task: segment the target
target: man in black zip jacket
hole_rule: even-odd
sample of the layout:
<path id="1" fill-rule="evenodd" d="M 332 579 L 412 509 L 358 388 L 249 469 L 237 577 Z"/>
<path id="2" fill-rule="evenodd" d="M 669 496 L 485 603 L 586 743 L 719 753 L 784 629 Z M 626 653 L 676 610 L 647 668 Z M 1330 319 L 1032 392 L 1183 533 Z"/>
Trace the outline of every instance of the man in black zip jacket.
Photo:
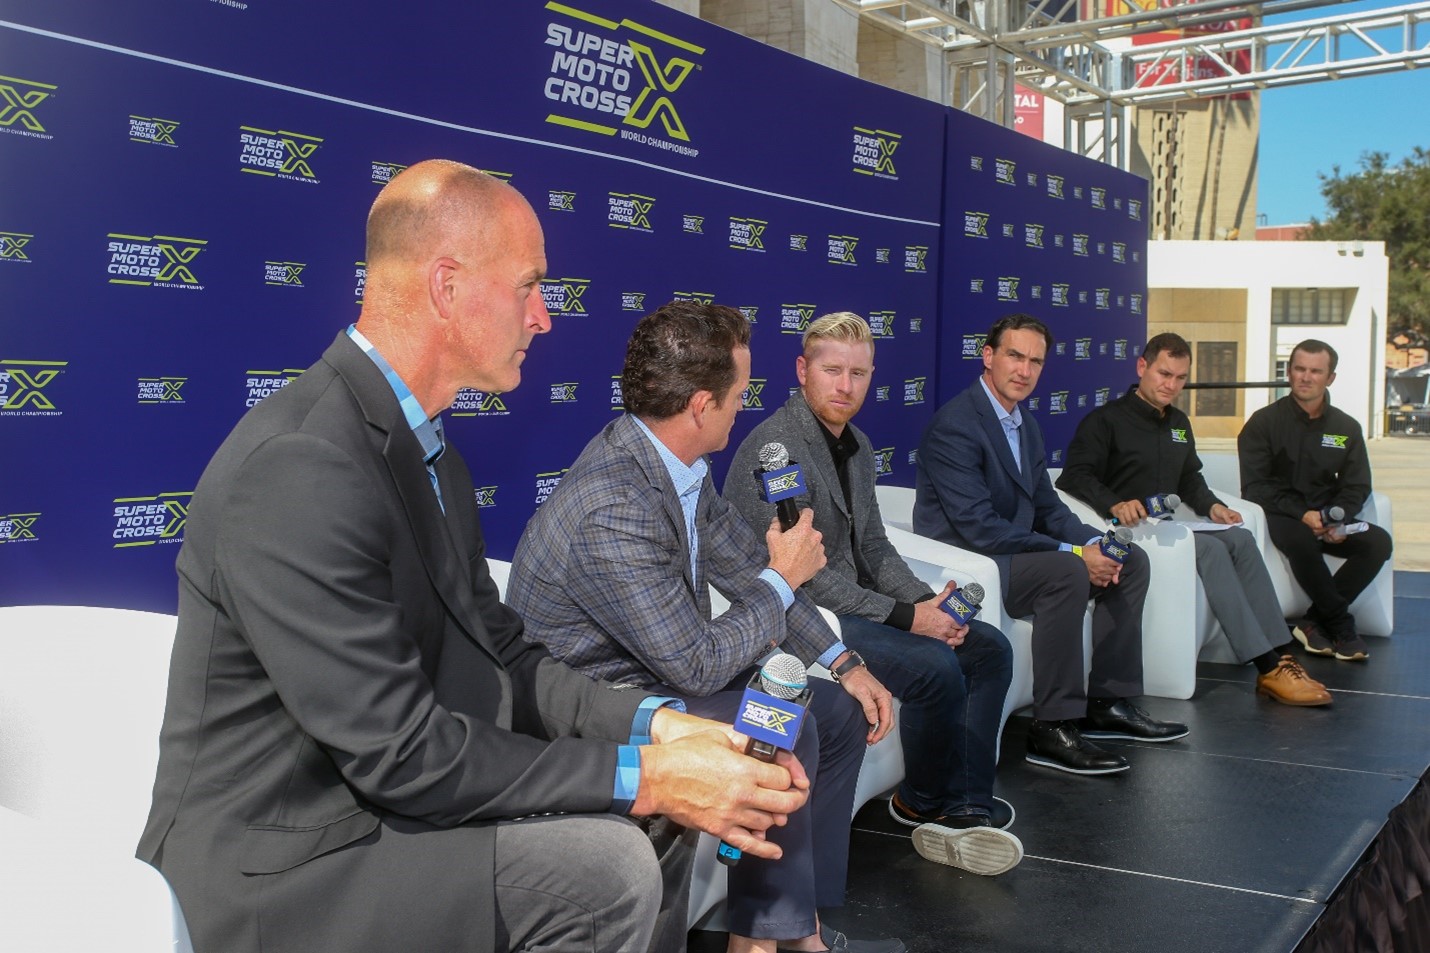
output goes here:
<path id="1" fill-rule="evenodd" d="M 1088 414 L 1078 427 L 1057 486 L 1125 525 L 1134 526 L 1149 517 L 1149 498 L 1174 492 L 1197 513 L 1228 529 L 1194 533 L 1197 571 L 1212 610 L 1239 661 L 1257 666 L 1257 693 L 1291 706 L 1329 705 L 1331 697 L 1322 684 L 1310 678 L 1289 651 L 1275 647 L 1288 640 L 1276 593 L 1254 537 L 1241 526 L 1241 514 L 1223 504 L 1205 482 L 1188 417 L 1173 404 L 1187 382 L 1191 361 L 1190 345 L 1176 333 L 1161 333 L 1149 340 L 1137 362 L 1139 381 L 1124 396 Z"/>
<path id="2" fill-rule="evenodd" d="M 1365 642 L 1357 633 L 1349 607 L 1379 572 L 1392 553 L 1391 537 L 1385 529 L 1371 524 L 1362 532 L 1347 534 L 1341 521 L 1329 519 L 1328 508 L 1338 506 L 1349 520 L 1362 508 L 1372 488 L 1371 470 L 1360 423 L 1331 405 L 1327 390 L 1335 379 L 1338 354 L 1328 343 L 1308 338 L 1293 349 L 1287 371 L 1292 393 L 1251 415 L 1238 438 L 1242 495 L 1264 508 L 1271 540 L 1288 557 L 1294 577 L 1311 598 L 1311 609 L 1293 633 L 1309 652 L 1345 660 L 1365 660 L 1369 654 Z M 1333 576 L 1322 554 L 1338 556 L 1346 561 Z"/>

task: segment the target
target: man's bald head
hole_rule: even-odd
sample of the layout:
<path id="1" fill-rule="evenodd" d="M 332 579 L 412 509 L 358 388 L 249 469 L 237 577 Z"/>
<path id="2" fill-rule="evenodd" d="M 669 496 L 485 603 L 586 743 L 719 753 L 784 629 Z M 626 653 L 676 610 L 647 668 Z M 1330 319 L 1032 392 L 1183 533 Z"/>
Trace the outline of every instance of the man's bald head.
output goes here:
<path id="1" fill-rule="evenodd" d="M 381 271 L 389 265 L 421 263 L 445 255 L 457 257 L 472 246 L 486 251 L 494 237 L 493 227 L 513 203 L 526 204 L 519 194 L 505 183 L 467 165 L 449 160 L 428 160 L 416 164 L 403 171 L 381 190 L 368 215 L 366 260 L 369 271 Z"/>

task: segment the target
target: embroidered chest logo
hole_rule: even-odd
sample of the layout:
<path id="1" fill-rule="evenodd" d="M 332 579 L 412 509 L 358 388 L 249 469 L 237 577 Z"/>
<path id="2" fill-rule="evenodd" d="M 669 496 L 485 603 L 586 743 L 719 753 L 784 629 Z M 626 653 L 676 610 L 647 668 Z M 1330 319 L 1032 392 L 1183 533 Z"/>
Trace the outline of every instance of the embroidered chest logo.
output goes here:
<path id="1" fill-rule="evenodd" d="M 1323 434 L 1321 440 L 1321 447 L 1325 448 L 1342 449 L 1347 449 L 1348 435 Z"/>
<path id="2" fill-rule="evenodd" d="M 1181 429 L 1171 428 L 1170 431 L 1171 438 L 1173 443 L 1184 444 L 1188 443 L 1187 433 L 1187 429 Z"/>

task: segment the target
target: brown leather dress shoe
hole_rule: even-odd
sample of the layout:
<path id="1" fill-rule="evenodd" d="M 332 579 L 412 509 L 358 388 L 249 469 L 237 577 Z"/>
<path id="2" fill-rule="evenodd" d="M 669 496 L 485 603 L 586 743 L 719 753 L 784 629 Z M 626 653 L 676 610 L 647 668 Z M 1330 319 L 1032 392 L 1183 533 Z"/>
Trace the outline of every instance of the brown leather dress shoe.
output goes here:
<path id="1" fill-rule="evenodd" d="M 1291 655 L 1283 655 L 1277 667 L 1270 672 L 1257 677 L 1256 690 L 1259 695 L 1264 695 L 1283 704 L 1294 706 L 1322 706 L 1332 703 L 1332 697 L 1323 684 L 1311 678 L 1300 664 Z"/>

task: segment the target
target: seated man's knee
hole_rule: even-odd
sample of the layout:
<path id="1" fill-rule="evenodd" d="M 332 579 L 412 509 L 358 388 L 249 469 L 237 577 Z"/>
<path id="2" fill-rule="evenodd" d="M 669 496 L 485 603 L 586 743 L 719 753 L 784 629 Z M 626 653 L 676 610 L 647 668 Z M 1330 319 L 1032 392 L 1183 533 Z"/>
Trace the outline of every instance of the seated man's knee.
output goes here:
<path id="1" fill-rule="evenodd" d="M 1382 561 L 1388 560 L 1393 552 L 1393 541 L 1390 533 L 1378 525 L 1370 524 L 1367 531 L 1368 542 L 1372 548 L 1372 554 Z"/>
<path id="2" fill-rule="evenodd" d="M 1239 556 L 1248 553 L 1257 551 L 1258 547 L 1254 535 L 1244 527 L 1234 527 L 1211 535 L 1221 538 L 1226 548 Z"/>
<path id="3" fill-rule="evenodd" d="M 991 624 L 977 620 L 970 623 L 969 632 L 964 644 L 961 648 L 960 657 L 971 656 L 981 672 L 1011 672 L 1013 661 L 1013 651 L 1010 642 L 1001 630 Z"/>
<path id="4" fill-rule="evenodd" d="M 1123 573 L 1131 572 L 1140 574 L 1150 572 L 1150 560 L 1145 550 L 1135 545 L 1129 547 L 1129 552 L 1123 566 Z"/>
<path id="5" fill-rule="evenodd" d="M 1086 588 L 1089 580 L 1086 564 L 1081 557 L 1071 552 L 1059 552 L 1051 563 L 1044 582 L 1044 588 L 1074 593 L 1086 598 Z"/>

